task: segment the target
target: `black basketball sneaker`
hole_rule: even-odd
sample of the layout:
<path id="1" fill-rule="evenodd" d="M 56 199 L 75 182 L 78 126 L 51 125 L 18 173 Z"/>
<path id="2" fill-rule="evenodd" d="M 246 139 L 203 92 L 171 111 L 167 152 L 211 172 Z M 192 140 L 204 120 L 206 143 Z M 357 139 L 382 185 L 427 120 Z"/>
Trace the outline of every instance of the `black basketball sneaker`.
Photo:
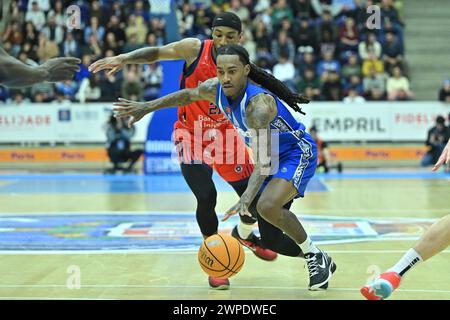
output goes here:
<path id="1" fill-rule="evenodd" d="M 336 269 L 336 265 L 328 255 L 321 250 L 317 253 L 309 253 L 305 254 L 305 258 L 309 273 L 310 282 L 309 283 L 308 290 L 313 291 L 326 290 L 328 287 L 328 283 Z"/>

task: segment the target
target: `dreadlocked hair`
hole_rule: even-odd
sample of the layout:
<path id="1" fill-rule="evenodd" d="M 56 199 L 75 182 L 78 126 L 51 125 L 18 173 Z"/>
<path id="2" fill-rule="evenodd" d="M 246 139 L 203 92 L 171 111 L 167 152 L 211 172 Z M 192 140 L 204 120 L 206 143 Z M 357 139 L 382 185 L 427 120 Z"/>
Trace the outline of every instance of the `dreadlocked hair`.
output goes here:
<path id="1" fill-rule="evenodd" d="M 239 45 L 227 45 L 222 47 L 218 51 L 218 55 L 238 55 L 239 59 L 244 65 L 249 64 L 250 66 L 250 72 L 248 76 L 252 81 L 268 90 L 285 102 L 295 111 L 305 115 L 305 114 L 299 106 L 301 104 L 309 103 L 311 101 L 303 95 L 293 92 L 282 82 L 250 61 L 248 53 L 245 48 Z"/>

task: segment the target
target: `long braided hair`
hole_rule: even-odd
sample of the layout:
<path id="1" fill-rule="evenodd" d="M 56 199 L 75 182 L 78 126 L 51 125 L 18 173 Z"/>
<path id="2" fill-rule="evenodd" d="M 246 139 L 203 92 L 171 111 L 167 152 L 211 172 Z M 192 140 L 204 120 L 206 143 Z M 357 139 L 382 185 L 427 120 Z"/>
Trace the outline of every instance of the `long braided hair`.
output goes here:
<path id="1" fill-rule="evenodd" d="M 232 44 L 230 45 L 222 46 L 218 51 L 217 55 L 238 55 L 240 60 L 244 65 L 249 64 L 250 66 L 250 72 L 248 76 L 251 80 L 274 94 L 289 105 L 293 110 L 302 114 L 306 114 L 302 110 L 299 104 L 305 104 L 311 101 L 303 95 L 292 92 L 285 84 L 261 68 L 250 62 L 249 55 L 245 48 L 239 45 Z"/>

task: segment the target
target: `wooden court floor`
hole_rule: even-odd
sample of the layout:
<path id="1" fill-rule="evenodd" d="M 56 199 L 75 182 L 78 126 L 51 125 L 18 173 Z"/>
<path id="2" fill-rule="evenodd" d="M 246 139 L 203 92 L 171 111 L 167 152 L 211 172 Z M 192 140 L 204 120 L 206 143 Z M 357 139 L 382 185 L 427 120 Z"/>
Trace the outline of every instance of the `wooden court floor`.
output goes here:
<path id="1" fill-rule="evenodd" d="M 378 272 L 390 267 L 415 243 L 414 236 L 400 240 L 383 240 L 319 245 L 336 260 L 337 268 L 328 291 L 311 293 L 307 289 L 307 270 L 302 259 L 279 256 L 275 262 L 267 262 L 257 259 L 250 251 L 246 251 L 246 262 L 241 272 L 231 279 L 231 289 L 227 291 L 216 291 L 208 289 L 207 277 L 199 267 L 195 250 L 181 251 L 156 250 L 145 252 L 126 251 L 112 252 L 90 251 L 86 253 L 52 253 L 0 251 L 0 299 L 253 299 L 362 299 L 358 289 Z M 391 179 L 323 179 L 327 192 L 311 192 L 304 198 L 295 202 L 292 209 L 297 215 L 364 218 L 399 218 L 436 219 L 450 213 L 450 179 Z M 56 215 L 62 212 L 96 212 L 195 211 L 195 199 L 189 192 L 119 193 L 100 192 L 96 193 L 78 192 L 24 192 L 15 189 L 11 192 L 1 192 L 2 188 L 12 184 L 13 180 L 3 179 L 0 175 L 0 218 L 15 216 L 19 219 L 25 215 L 41 214 Z M 418 266 L 404 279 L 400 290 L 393 295 L 391 299 L 437 299 L 450 300 L 450 248 L 437 256 Z M 217 212 L 223 213 L 238 199 L 233 192 L 219 190 Z M 26 240 L 31 243 L 35 241 L 32 237 Z"/>

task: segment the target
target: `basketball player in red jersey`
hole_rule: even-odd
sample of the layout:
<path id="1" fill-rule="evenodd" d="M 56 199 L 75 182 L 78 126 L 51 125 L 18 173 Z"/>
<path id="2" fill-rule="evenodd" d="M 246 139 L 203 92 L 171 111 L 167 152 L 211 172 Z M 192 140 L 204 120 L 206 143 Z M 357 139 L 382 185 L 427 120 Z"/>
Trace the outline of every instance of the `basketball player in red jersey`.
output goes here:
<path id="1" fill-rule="evenodd" d="M 200 153 L 194 151 L 194 131 L 200 131 L 203 138 L 207 131 L 214 141 L 214 132 L 220 131 L 222 137 L 226 137 L 226 131 L 235 130 L 233 126 L 214 104 L 207 101 L 199 101 L 191 103 L 196 107 L 178 106 L 178 120 L 174 126 L 174 139 L 179 151 L 181 171 L 187 183 L 197 199 L 196 217 L 201 231 L 205 238 L 218 232 L 218 220 L 215 211 L 217 192 L 212 179 L 212 170 L 215 169 L 220 176 L 230 184 L 240 197 L 247 188 L 248 180 L 253 170 L 248 150 L 242 139 L 234 139 L 234 146 L 227 146 L 224 138 L 222 159 L 234 159 L 231 164 L 213 161 L 221 156 L 208 154 L 205 149 L 212 141 L 202 141 Z M 216 60 L 217 50 L 222 46 L 229 44 L 237 44 L 241 36 L 242 28 L 240 19 L 233 13 L 227 12 L 217 15 L 213 21 L 212 40 L 203 41 L 193 38 L 188 38 L 159 47 L 150 47 L 136 50 L 132 52 L 98 60 L 88 68 L 93 73 L 108 69 L 108 74 L 113 74 L 121 69 L 127 64 L 149 64 L 163 60 L 178 60 L 182 58 L 185 62 L 180 81 L 180 89 L 189 88 L 196 88 L 198 84 L 216 76 Z M 274 238 L 270 240 L 264 238 L 264 243 L 251 231 L 256 219 L 246 216 L 241 216 L 241 221 L 233 230 L 232 235 L 244 245 L 251 249 L 256 256 L 267 261 L 276 259 L 277 253 L 267 248 L 268 243 L 275 244 L 273 249 L 279 253 L 291 256 L 298 256 L 302 254 L 298 246 L 280 231 L 274 227 L 273 234 Z M 293 94 L 279 81 L 273 77 L 265 83 L 260 83 L 250 75 L 250 79 L 282 97 L 288 102 L 301 103 L 306 103 L 302 96 Z M 221 289 L 226 289 L 230 286 L 228 279 L 217 279 L 209 277 L 210 288 Z M 245 150 L 244 163 L 237 163 L 237 150 Z M 256 218 L 256 208 L 250 208 L 252 213 Z"/>

